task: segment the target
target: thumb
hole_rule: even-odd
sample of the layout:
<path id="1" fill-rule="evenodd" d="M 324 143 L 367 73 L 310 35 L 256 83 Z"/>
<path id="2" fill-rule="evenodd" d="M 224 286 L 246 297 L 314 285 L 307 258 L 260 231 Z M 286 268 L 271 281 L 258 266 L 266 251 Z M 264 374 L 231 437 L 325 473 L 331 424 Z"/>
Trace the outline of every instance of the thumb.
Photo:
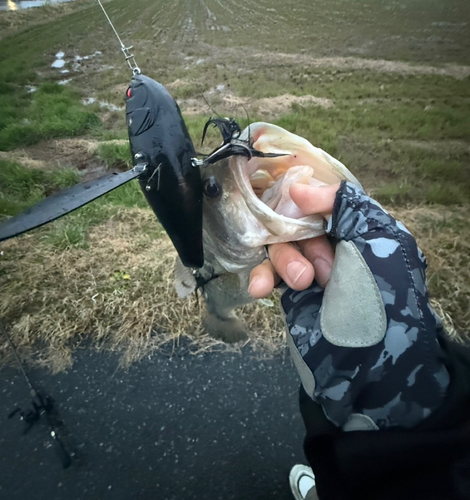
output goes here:
<path id="1" fill-rule="evenodd" d="M 302 184 L 293 184 L 290 188 L 289 193 L 293 202 L 298 206 L 305 215 L 320 214 L 324 215 L 324 216 L 332 213 L 336 194 L 341 184 L 335 184 L 318 187 Z"/>

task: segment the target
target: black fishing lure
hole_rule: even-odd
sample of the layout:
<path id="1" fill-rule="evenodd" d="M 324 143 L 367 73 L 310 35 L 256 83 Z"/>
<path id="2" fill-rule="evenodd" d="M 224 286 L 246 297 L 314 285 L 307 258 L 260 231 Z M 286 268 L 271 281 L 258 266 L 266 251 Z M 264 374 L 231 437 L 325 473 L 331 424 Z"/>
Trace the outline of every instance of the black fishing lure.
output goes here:
<path id="1" fill-rule="evenodd" d="M 202 208 L 203 190 L 200 172 L 194 165 L 196 153 L 178 105 L 166 89 L 154 80 L 139 73 L 133 77 L 126 94 L 126 113 L 131 151 L 135 165 L 144 164 L 146 169 L 139 177 L 139 182 L 146 199 L 171 239 L 184 265 L 188 267 L 197 268 L 203 266 L 202 229 Z"/>
<path id="2" fill-rule="evenodd" d="M 195 168 L 196 152 L 178 106 L 167 90 L 154 80 L 139 73 L 135 73 L 126 93 L 126 113 L 130 146 L 132 153 L 134 168 L 126 172 L 110 174 L 75 186 L 55 194 L 0 225 L 0 241 L 17 236 L 25 232 L 48 223 L 79 208 L 131 180 L 137 178 L 148 202 L 170 237 L 181 259 L 185 266 L 197 268 L 203 266 L 202 229 L 202 207 L 203 189 L 199 169 Z"/>

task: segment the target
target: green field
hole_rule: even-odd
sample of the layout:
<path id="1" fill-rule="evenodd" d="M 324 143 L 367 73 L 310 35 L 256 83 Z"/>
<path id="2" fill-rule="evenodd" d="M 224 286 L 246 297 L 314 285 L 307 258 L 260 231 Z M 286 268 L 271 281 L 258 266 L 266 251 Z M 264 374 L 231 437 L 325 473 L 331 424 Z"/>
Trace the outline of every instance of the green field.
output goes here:
<path id="1" fill-rule="evenodd" d="M 236 117 L 242 125 L 254 120 L 272 121 L 310 140 L 345 163 L 375 197 L 399 216 L 415 233 L 430 262 L 428 278 L 435 308 L 444 316 L 450 331 L 464 337 L 470 329 L 470 230 L 467 223 L 470 204 L 470 8 L 467 0 L 406 0 L 393 2 L 382 0 L 178 0 L 110 0 L 105 5 L 125 43 L 133 44 L 137 62 L 146 74 L 165 84 L 180 104 L 196 144 L 212 108 L 221 115 Z M 217 343 L 203 335 L 195 302 L 179 302 L 171 288 L 173 249 L 133 183 L 47 227 L 1 245 L 0 262 L 0 315 L 13 329 L 17 343 L 38 350 L 39 359 L 57 369 L 70 365 L 72 349 L 82 341 L 91 338 L 96 346 L 122 350 L 128 362 L 184 334 L 197 338 L 201 349 L 211 348 Z M 97 3 L 87 0 L 0 15 L 0 218 L 14 214 L 60 188 L 129 164 L 122 99 L 130 76 L 116 40 Z M 244 315 L 253 331 L 253 342 L 263 353 L 278 348 L 283 335 L 282 322 L 274 308 L 259 304 L 246 308 Z M 65 63 L 62 68 L 50 67 L 61 50 Z"/>

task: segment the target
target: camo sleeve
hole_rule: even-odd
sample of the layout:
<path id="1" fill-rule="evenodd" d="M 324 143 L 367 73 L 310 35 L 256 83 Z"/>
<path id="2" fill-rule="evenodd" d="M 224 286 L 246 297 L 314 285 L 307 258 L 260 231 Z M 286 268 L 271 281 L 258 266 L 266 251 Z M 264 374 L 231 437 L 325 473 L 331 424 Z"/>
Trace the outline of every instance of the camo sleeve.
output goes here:
<path id="1" fill-rule="evenodd" d="M 327 226 L 327 232 L 334 240 L 351 242 L 358 251 L 371 272 L 379 291 L 379 299 L 383 304 L 385 323 L 384 334 L 380 340 L 367 347 L 347 347 L 329 342 L 322 331 L 322 308 L 325 292 L 316 282 L 307 290 L 299 292 L 288 289 L 281 298 L 288 329 L 296 349 L 312 373 L 314 381 L 309 394 L 323 409 L 326 416 L 336 426 L 345 428 L 352 415 L 360 415 L 372 422 L 373 428 L 414 427 L 441 405 L 449 382 L 449 376 L 444 364 L 438 338 L 442 330 L 441 320 L 430 306 L 425 274 L 426 261 L 414 238 L 403 224 L 397 221 L 376 202 L 351 183 L 343 182 L 337 193 L 332 216 Z M 352 295 L 360 297 L 361 289 L 348 282 Z M 337 304 L 339 312 L 343 304 Z"/>

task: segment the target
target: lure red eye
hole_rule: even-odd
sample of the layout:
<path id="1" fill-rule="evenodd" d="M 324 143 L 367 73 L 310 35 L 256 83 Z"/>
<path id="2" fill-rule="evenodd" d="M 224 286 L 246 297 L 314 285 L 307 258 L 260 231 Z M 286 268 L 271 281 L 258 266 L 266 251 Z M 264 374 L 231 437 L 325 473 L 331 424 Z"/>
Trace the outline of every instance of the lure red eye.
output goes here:
<path id="1" fill-rule="evenodd" d="M 132 94 L 131 88 L 128 88 L 127 93 L 126 93 L 128 98 L 131 98 Z"/>

